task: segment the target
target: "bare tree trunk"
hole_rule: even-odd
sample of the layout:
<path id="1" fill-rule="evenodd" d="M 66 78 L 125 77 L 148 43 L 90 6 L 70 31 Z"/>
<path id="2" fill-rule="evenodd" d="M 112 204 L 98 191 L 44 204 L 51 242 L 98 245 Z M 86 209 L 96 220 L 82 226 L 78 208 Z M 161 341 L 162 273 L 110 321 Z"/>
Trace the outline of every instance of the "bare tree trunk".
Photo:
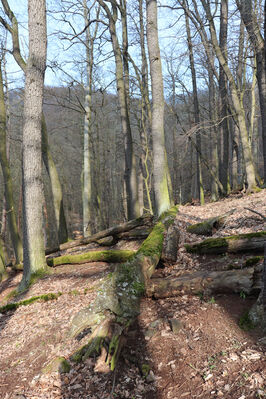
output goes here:
<path id="1" fill-rule="evenodd" d="M 154 189 L 155 193 L 155 200 L 156 212 L 159 216 L 170 207 L 171 200 L 169 194 L 167 178 L 167 159 L 165 153 L 164 120 L 164 102 L 163 83 L 161 62 L 158 38 L 157 11 L 157 0 L 146 0 L 147 24 L 147 39 L 149 55 L 150 68 L 152 87 L 152 128 L 153 150 Z"/>
<path id="2" fill-rule="evenodd" d="M 8 220 L 9 229 L 13 248 L 15 253 L 16 263 L 18 264 L 22 261 L 23 257 L 23 253 L 22 242 L 18 230 L 16 219 L 16 215 L 15 211 L 13 193 L 12 180 L 10 170 L 9 162 L 7 156 L 6 133 L 6 109 L 5 104 L 3 83 L 2 70 L 2 63 L 0 60 L 0 161 L 4 179 L 5 201 L 5 207 Z"/>
<path id="3" fill-rule="evenodd" d="M 63 202 L 62 190 L 60 182 L 56 168 L 50 151 L 48 142 L 47 131 L 44 115 L 43 114 L 42 125 L 42 157 L 50 179 L 51 186 L 53 197 L 53 203 L 56 221 L 56 225 L 59 243 L 67 241 L 68 236 L 65 216 Z M 19 66 L 25 74 L 27 65 L 21 54 L 20 48 L 18 27 L 18 23 L 16 18 L 14 14 L 10 8 L 7 0 L 1 0 L 5 13 L 11 22 L 11 26 L 5 21 L 1 17 L 0 21 L 5 28 L 9 31 L 12 37 L 13 50 L 12 53 L 15 60 Z"/>
<path id="4" fill-rule="evenodd" d="M 227 111 L 228 107 L 227 100 L 228 96 L 227 85 L 227 78 L 223 68 L 220 63 L 219 78 L 220 108 L 221 127 L 222 133 L 222 148 L 223 154 L 221 166 L 221 181 L 223 185 L 225 194 L 229 193 L 228 192 L 229 172 L 229 136 L 228 113 Z M 220 8 L 220 23 L 219 44 L 221 51 L 226 62 L 227 62 L 227 42 L 228 20 L 228 0 L 222 0 Z"/>
<path id="5" fill-rule="evenodd" d="M 264 184 L 266 181 L 266 56 L 265 39 L 260 31 L 260 28 L 257 15 L 256 14 L 258 11 L 254 5 L 252 0 L 237 0 L 237 5 L 240 12 L 250 39 L 250 41 L 253 47 L 256 59 L 257 69 L 257 78 L 259 94 L 260 105 L 262 125 L 263 151 L 264 167 Z M 266 7 L 264 7 L 264 30 L 266 33 Z"/>
<path id="6" fill-rule="evenodd" d="M 197 84 L 195 67 L 193 49 L 190 30 L 189 19 L 187 14 L 185 11 L 186 28 L 187 36 L 187 40 L 189 52 L 189 56 L 191 73 L 193 90 L 193 95 L 194 117 L 194 121 L 197 127 L 200 123 L 200 116 L 198 96 L 197 89 Z M 197 187 L 196 189 L 198 193 L 198 197 L 200 200 L 201 205 L 203 205 L 205 201 L 204 198 L 204 193 L 202 177 L 201 154 L 201 141 L 200 132 L 196 132 L 196 154 L 197 176 L 196 183 Z"/>
<path id="7" fill-rule="evenodd" d="M 139 216 L 138 189 L 136 168 L 137 166 L 133 146 L 132 134 L 129 117 L 129 112 L 127 104 L 126 91 L 126 87 L 123 68 L 123 61 L 116 31 L 117 8 L 113 3 L 112 8 L 112 14 L 107 4 L 102 0 L 97 0 L 105 11 L 109 22 L 109 28 L 115 60 L 116 70 L 116 81 L 121 120 L 122 130 L 125 140 L 125 179 L 126 187 L 128 220 L 133 219 Z"/>
<path id="8" fill-rule="evenodd" d="M 26 69 L 26 76 L 24 102 L 24 113 L 22 154 L 23 158 L 22 176 L 23 186 L 23 236 L 24 264 L 23 277 L 20 287 L 21 290 L 28 286 L 32 275 L 42 272 L 47 271 L 44 248 L 44 240 L 42 228 L 42 204 L 43 200 L 42 185 L 41 141 L 41 127 L 43 96 L 44 76 L 46 65 L 46 48 L 47 44 L 46 33 L 46 9 L 44 0 L 28 0 L 29 56 Z"/>
<path id="9" fill-rule="evenodd" d="M 251 192 L 257 189 L 256 179 L 255 166 L 248 138 L 248 132 L 246 124 L 244 107 L 238 92 L 237 86 L 234 79 L 233 75 L 223 54 L 218 42 L 214 23 L 212 13 L 211 15 L 210 5 L 209 1 L 201 0 L 203 6 L 208 20 L 212 43 L 215 52 L 220 64 L 224 71 L 229 82 L 231 93 L 233 106 L 235 111 L 242 142 L 243 152 L 245 163 L 245 167 L 247 182 L 247 191 Z"/>

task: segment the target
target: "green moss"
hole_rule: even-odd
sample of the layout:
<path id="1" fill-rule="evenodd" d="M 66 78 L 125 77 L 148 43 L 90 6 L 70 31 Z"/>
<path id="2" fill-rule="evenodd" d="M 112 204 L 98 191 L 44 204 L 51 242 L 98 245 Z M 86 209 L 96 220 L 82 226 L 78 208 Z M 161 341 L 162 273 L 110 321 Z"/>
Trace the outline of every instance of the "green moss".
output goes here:
<path id="1" fill-rule="evenodd" d="M 202 235 L 211 235 L 212 230 L 212 226 L 209 222 L 205 221 L 206 222 L 203 222 L 188 226 L 187 229 L 188 232 L 190 233 Z"/>
<path id="2" fill-rule="evenodd" d="M 69 373 L 71 367 L 67 360 L 63 357 L 58 357 L 54 359 L 41 371 L 45 374 L 50 374 L 50 373 L 59 371 L 61 373 Z"/>
<path id="3" fill-rule="evenodd" d="M 13 303 L 8 304 L 1 307 L 0 308 L 0 313 L 4 313 L 9 311 L 11 310 L 15 310 L 19 307 L 21 306 L 25 306 L 37 301 L 47 301 L 56 299 L 63 294 L 60 292 L 56 294 L 54 293 L 50 293 L 38 296 L 32 297 L 30 298 L 19 302 Z"/>
<path id="4" fill-rule="evenodd" d="M 129 250 L 104 250 L 102 251 L 92 251 L 76 255 L 66 255 L 54 258 L 47 259 L 47 264 L 50 266 L 55 266 L 65 264 L 76 264 L 90 262 L 100 262 L 100 261 L 112 263 L 121 263 L 126 261 L 130 259 L 135 253 L 135 251 Z"/>
<path id="5" fill-rule="evenodd" d="M 141 372 L 142 376 L 146 378 L 149 374 L 150 370 L 151 370 L 149 364 L 142 364 L 141 367 Z"/>
<path id="6" fill-rule="evenodd" d="M 254 256 L 256 257 L 252 257 L 246 260 L 245 263 L 244 267 L 250 267 L 255 265 L 261 261 L 261 259 L 262 261 L 264 257 L 262 256 Z"/>
<path id="7" fill-rule="evenodd" d="M 266 231 L 263 231 L 259 232 L 243 234 L 242 234 L 224 237 L 214 238 L 210 238 L 203 241 L 199 243 L 190 245 L 191 244 L 186 244 L 184 245 L 187 251 L 193 253 L 200 253 L 205 251 L 206 249 L 210 254 L 212 251 L 212 249 L 216 252 L 215 250 L 219 248 L 220 252 L 226 252 L 230 241 L 242 239 L 249 239 L 257 237 L 266 237 Z"/>
<path id="8" fill-rule="evenodd" d="M 165 226 L 162 222 L 158 222 L 148 237 L 143 243 L 137 252 L 137 254 L 141 254 L 145 256 L 147 256 L 156 255 L 160 257 L 161 255 L 163 244 L 164 237 L 163 234 L 165 230 Z"/>
<path id="9" fill-rule="evenodd" d="M 206 248 L 211 250 L 213 247 L 213 249 L 220 248 L 224 248 L 224 252 L 228 246 L 227 240 L 224 238 L 210 238 L 205 240 L 200 243 L 192 245 L 188 244 L 184 244 L 185 247 L 187 251 L 192 253 L 196 253 L 200 252 Z"/>
<path id="10" fill-rule="evenodd" d="M 255 324 L 252 321 L 249 316 L 249 312 L 247 310 L 241 317 L 238 324 L 239 324 L 239 327 L 245 331 L 249 331 L 255 328 Z"/>

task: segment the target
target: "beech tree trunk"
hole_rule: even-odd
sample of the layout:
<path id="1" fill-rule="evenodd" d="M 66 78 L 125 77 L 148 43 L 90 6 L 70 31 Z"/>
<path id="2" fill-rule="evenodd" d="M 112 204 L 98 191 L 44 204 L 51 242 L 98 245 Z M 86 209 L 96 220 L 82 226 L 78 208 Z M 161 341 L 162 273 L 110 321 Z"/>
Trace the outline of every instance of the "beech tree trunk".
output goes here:
<path id="1" fill-rule="evenodd" d="M 29 56 L 26 69 L 26 76 L 24 100 L 24 107 L 22 155 L 23 163 L 22 171 L 23 193 L 23 240 L 24 260 L 23 278 L 19 288 L 22 290 L 29 285 L 32 274 L 33 275 L 47 270 L 44 249 L 44 240 L 42 226 L 43 215 L 42 214 L 43 195 L 42 184 L 42 173 L 41 142 L 42 140 L 41 129 L 44 77 L 46 65 L 46 48 L 47 44 L 46 27 L 46 8 L 44 0 L 28 0 Z"/>
<path id="2" fill-rule="evenodd" d="M 148 47 L 151 79 L 152 91 L 152 128 L 153 150 L 153 160 L 154 186 L 156 211 L 157 215 L 161 215 L 165 211 L 170 208 L 171 200 L 169 193 L 167 178 L 167 161 L 165 149 L 164 124 L 164 103 L 163 82 L 161 62 L 160 51 L 158 37 L 157 8 L 157 0 L 146 0 L 147 36 L 147 41 Z"/>
<path id="3" fill-rule="evenodd" d="M 67 241 L 68 236 L 65 216 L 63 202 L 62 189 L 56 168 L 51 153 L 48 142 L 47 131 L 44 115 L 42 117 L 42 157 L 50 179 L 51 187 L 53 196 L 52 200 L 54 209 L 59 244 L 63 242 Z M 24 73 L 26 73 L 27 64 L 21 54 L 19 37 L 18 24 L 17 20 L 9 5 L 8 0 L 1 0 L 5 14 L 11 22 L 11 25 L 2 18 L 0 16 L 0 23 L 11 33 L 13 47 L 12 54 L 15 60 Z"/>
<path id="4" fill-rule="evenodd" d="M 4 92 L 2 72 L 2 64 L 0 61 L 0 160 L 4 181 L 5 205 L 7 216 L 9 229 L 13 248 L 15 253 L 16 265 L 23 261 L 23 251 L 22 242 L 18 230 L 16 219 L 16 215 L 15 211 L 13 193 L 12 180 L 9 163 L 7 156 L 6 135 L 6 109 L 4 96 Z"/>

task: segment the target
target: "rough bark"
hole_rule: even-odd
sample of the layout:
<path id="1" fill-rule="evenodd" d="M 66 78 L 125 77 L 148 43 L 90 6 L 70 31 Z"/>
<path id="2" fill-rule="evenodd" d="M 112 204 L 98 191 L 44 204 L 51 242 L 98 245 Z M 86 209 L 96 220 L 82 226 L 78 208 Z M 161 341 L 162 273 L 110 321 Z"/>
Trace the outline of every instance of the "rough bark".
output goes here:
<path id="1" fill-rule="evenodd" d="M 42 205 L 43 201 L 42 178 L 41 147 L 41 127 L 43 96 L 44 76 L 46 65 L 46 47 L 47 43 L 46 28 L 46 9 L 44 0 L 29 0 L 28 4 L 29 50 L 29 56 L 26 69 L 26 76 L 24 100 L 24 107 L 22 155 L 23 209 L 23 241 L 24 263 L 23 278 L 19 289 L 23 289 L 29 285 L 31 276 L 47 269 L 44 250 L 44 240 L 42 228 Z"/>
<path id="2" fill-rule="evenodd" d="M 188 274 L 175 278 L 159 278 L 150 280 L 150 284 L 146 290 L 146 295 L 150 297 L 161 298 L 172 297 L 189 293 L 194 294 L 210 294 L 231 292 L 238 293 L 243 292 L 249 295 L 253 286 L 254 268 L 243 269 L 222 271 L 201 271 Z"/>
<path id="3" fill-rule="evenodd" d="M 185 247 L 188 252 L 203 254 L 219 254 L 229 252 L 229 253 L 246 252 L 252 251 L 263 252 L 263 247 L 266 240 L 266 230 L 261 232 L 244 234 L 239 234 L 239 235 L 207 239 L 199 243 L 191 244 L 185 244 Z"/>
<path id="4" fill-rule="evenodd" d="M 66 243 L 63 244 L 58 247 L 51 249 L 46 249 L 46 255 L 62 250 L 73 248 L 79 246 L 86 245 L 93 242 L 97 242 L 101 239 L 109 236 L 116 237 L 122 233 L 127 232 L 136 228 L 140 226 L 147 226 L 151 225 L 153 220 L 153 216 L 147 215 L 130 221 L 99 232 L 92 236 L 83 238 Z"/>
<path id="5" fill-rule="evenodd" d="M 230 215 L 232 215 L 235 210 L 236 209 L 232 209 L 232 210 L 226 213 L 225 214 L 210 218 L 200 223 L 194 224 L 187 227 L 187 231 L 194 234 L 201 235 L 212 235 L 214 230 L 216 230 L 222 227 L 225 223 L 227 219 Z"/>
<path id="6" fill-rule="evenodd" d="M 80 361 L 99 353 L 107 347 L 106 358 L 106 362 L 112 371 L 116 366 L 120 351 L 125 342 L 127 330 L 139 313 L 140 298 L 145 294 L 145 288 L 159 261 L 163 247 L 164 233 L 174 221 L 178 209 L 175 207 L 163 214 L 149 236 L 143 243 L 135 255 L 127 262 L 121 265 L 117 265 L 114 272 L 109 275 L 104 281 L 99 291 L 95 301 L 89 308 L 85 308 L 74 317 L 71 328 L 69 332 L 69 336 L 76 336 L 89 327 L 93 329 L 87 345 L 84 346 L 72 356 L 72 360 Z"/>
<path id="7" fill-rule="evenodd" d="M 50 180 L 53 197 L 52 199 L 54 208 L 59 244 L 66 241 L 68 237 L 63 202 L 62 189 L 57 171 L 51 153 L 49 146 L 47 132 L 44 115 L 42 115 L 42 157 Z M 27 64 L 21 54 L 19 38 L 18 23 L 16 17 L 11 9 L 7 0 L 1 0 L 5 14 L 11 22 L 11 25 L 8 23 L 0 16 L 0 23 L 10 32 L 12 39 L 12 46 L 13 44 L 12 54 L 15 60 L 24 73 L 26 73 Z"/>

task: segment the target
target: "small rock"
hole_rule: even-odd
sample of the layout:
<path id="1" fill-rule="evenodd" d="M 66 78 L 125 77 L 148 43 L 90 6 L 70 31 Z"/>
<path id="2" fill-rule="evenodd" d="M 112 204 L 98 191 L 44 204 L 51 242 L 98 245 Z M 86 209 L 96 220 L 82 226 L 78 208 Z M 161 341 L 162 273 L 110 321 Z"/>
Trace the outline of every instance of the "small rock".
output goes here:
<path id="1" fill-rule="evenodd" d="M 183 326 L 180 320 L 174 318 L 169 320 L 172 332 L 175 334 L 178 334 L 180 330 L 181 330 Z"/>
<path id="2" fill-rule="evenodd" d="M 71 387 L 72 390 L 77 390 L 83 387 L 82 386 L 81 384 L 76 384 L 72 386 Z"/>
<path id="3" fill-rule="evenodd" d="M 218 398 L 219 397 L 222 397 L 223 396 L 223 392 L 219 390 L 217 393 Z"/>
<path id="4" fill-rule="evenodd" d="M 239 358 L 237 354 L 233 353 L 230 355 L 230 360 L 235 361 L 239 360 Z"/>
<path id="5" fill-rule="evenodd" d="M 155 382 L 156 379 L 154 374 L 152 370 L 151 369 L 147 377 L 146 378 L 147 383 L 151 383 Z"/>
<path id="6" fill-rule="evenodd" d="M 224 390 L 228 392 L 230 390 L 230 386 L 231 385 L 227 384 L 224 386 Z"/>

